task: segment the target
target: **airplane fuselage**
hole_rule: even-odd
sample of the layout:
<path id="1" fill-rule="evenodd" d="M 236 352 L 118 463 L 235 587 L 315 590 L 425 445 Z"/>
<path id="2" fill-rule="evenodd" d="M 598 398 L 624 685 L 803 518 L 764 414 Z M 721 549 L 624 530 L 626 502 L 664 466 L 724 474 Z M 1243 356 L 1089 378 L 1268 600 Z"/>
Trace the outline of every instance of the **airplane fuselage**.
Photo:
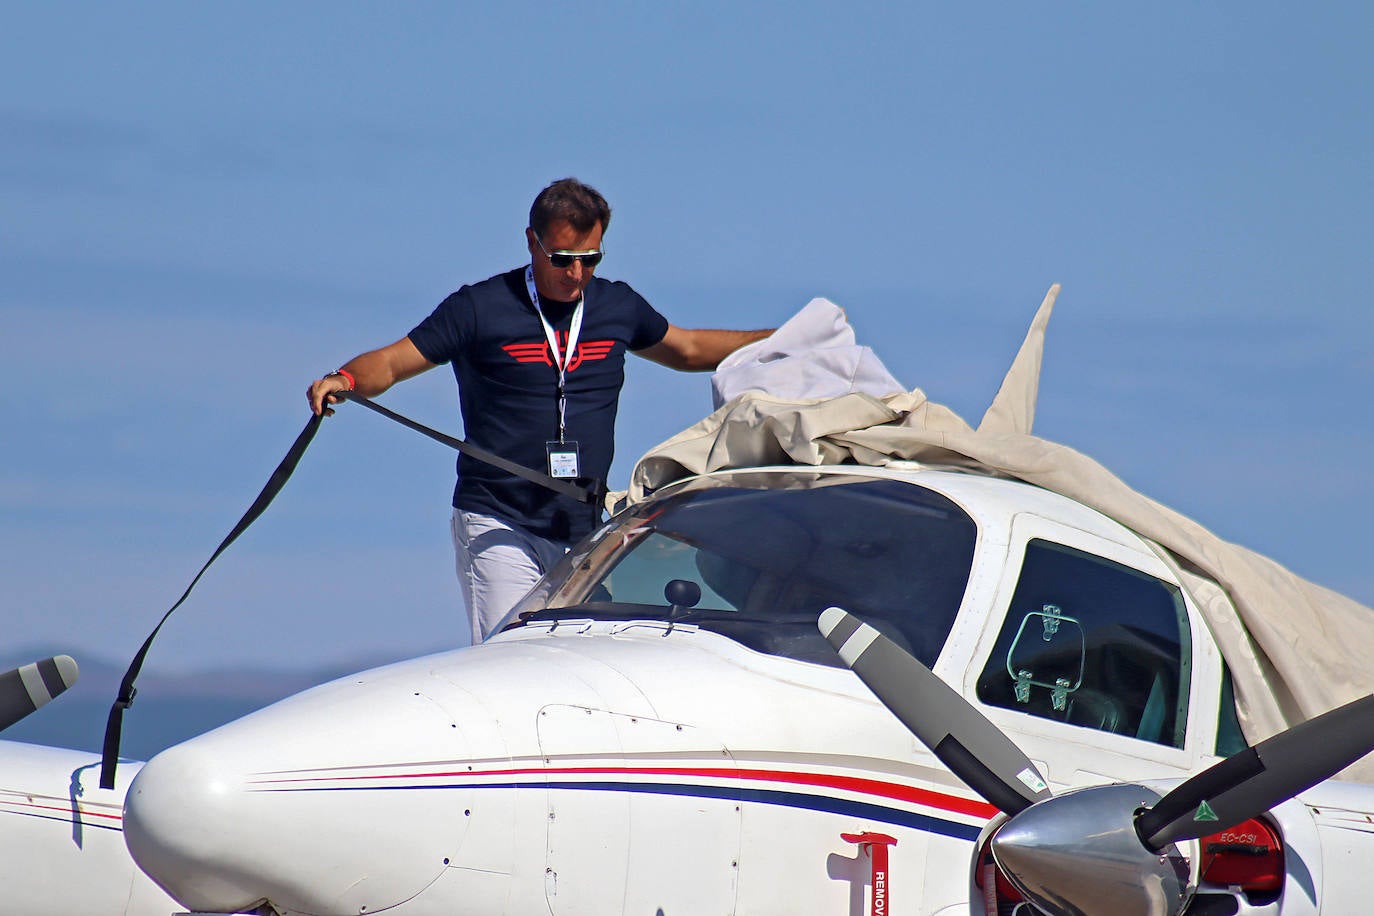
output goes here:
<path id="1" fill-rule="evenodd" d="M 962 473 L 847 468 L 718 476 L 670 493 L 611 523 L 578 548 L 487 643 L 367 671 L 315 688 L 161 753 L 142 768 L 128 793 L 123 824 L 132 857 L 185 907 L 204 912 L 247 911 L 267 901 L 281 914 L 622 913 L 865 913 L 877 881 L 890 912 L 965 916 L 980 897 L 971 860 L 997 811 L 961 783 L 843 666 L 815 629 L 816 603 L 870 602 L 857 611 L 907 645 L 1021 747 L 1055 791 L 1112 782 L 1174 783 L 1218 760 L 1226 731 L 1221 657 L 1204 621 L 1169 569 L 1143 540 L 1095 512 L 1037 488 Z M 1270 812 L 1285 842 L 1281 892 L 1231 895 L 1240 914 L 1345 913 L 1361 908 L 1359 861 L 1369 861 L 1374 788 L 1326 784 Z M 665 604 L 665 585 L 686 577 L 698 583 L 701 603 Z M 891 836 L 881 876 L 853 836 Z"/>

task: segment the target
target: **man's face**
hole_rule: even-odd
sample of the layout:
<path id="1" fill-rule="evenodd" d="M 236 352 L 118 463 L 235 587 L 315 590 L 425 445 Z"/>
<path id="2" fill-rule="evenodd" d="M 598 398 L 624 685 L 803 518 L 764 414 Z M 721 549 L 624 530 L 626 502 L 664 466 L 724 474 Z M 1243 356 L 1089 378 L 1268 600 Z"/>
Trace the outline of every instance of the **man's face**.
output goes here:
<path id="1" fill-rule="evenodd" d="M 578 299 L 593 275 L 593 269 L 587 266 L 579 259 L 574 259 L 568 268 L 555 268 L 544 251 L 581 251 L 601 250 L 603 226 L 598 221 L 588 232 L 579 232 L 569 222 L 559 220 L 551 223 L 542 236 L 537 239 L 532 229 L 526 229 L 527 245 L 531 256 L 536 288 L 541 297 L 559 301 L 572 301 Z"/>

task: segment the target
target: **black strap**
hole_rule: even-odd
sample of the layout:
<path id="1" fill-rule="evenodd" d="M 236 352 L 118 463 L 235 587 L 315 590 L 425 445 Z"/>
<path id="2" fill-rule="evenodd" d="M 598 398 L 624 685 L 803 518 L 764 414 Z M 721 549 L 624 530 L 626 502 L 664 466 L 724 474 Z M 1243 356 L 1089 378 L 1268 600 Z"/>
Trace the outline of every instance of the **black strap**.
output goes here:
<path id="1" fill-rule="evenodd" d="M 167 620 L 187 598 L 207 569 L 241 533 L 261 515 L 289 479 L 320 425 L 323 416 L 313 415 L 252 505 L 206 562 L 174 605 L 165 613 L 139 649 L 124 676 L 117 697 L 110 710 L 103 742 L 100 784 L 103 789 L 113 789 L 121 740 L 123 713 L 132 703 L 137 691 L 134 685 L 152 643 Z M 356 393 L 348 391 L 334 394 L 360 404 L 430 438 L 518 477 L 594 506 L 599 505 L 605 493 L 605 484 L 597 479 L 577 478 L 582 484 L 554 478 L 432 429 L 387 409 Z"/>
<path id="2" fill-rule="evenodd" d="M 396 413 L 352 391 L 342 391 L 335 394 L 340 397 L 346 398 L 471 457 L 518 477 L 596 507 L 602 502 L 606 491 L 605 484 L 597 478 L 577 478 L 580 483 L 553 477 L 509 460 L 465 441 L 454 438 Z"/>
<path id="3" fill-rule="evenodd" d="M 139 649 L 124 676 L 116 699 L 110 710 L 103 745 L 100 784 L 103 789 L 113 789 L 122 730 L 123 713 L 132 703 L 137 691 L 134 685 L 153 641 L 172 613 L 184 602 L 207 569 L 233 541 L 261 515 L 288 480 L 319 427 L 322 417 L 313 415 L 301 432 L 252 505 L 199 571 L 176 603 L 166 612 Z"/>

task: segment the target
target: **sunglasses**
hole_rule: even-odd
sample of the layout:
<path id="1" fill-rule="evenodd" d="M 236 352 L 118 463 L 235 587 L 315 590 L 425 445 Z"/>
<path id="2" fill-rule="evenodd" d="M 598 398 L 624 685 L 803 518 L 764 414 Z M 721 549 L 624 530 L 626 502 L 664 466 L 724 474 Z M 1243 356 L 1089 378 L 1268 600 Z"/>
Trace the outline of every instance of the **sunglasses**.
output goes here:
<path id="1" fill-rule="evenodd" d="M 566 269 L 571 267 L 575 261 L 581 261 L 584 267 L 588 269 L 594 268 L 600 263 L 604 256 L 604 250 L 574 251 L 557 250 L 552 252 L 545 249 L 539 237 L 535 235 L 536 243 L 548 259 L 553 267 L 559 269 Z"/>

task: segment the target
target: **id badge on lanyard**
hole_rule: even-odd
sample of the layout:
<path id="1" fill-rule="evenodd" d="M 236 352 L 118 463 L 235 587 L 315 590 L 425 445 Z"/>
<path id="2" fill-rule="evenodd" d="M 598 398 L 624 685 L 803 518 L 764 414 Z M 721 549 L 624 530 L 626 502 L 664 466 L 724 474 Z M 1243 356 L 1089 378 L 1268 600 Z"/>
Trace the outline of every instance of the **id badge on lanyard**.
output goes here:
<path id="1" fill-rule="evenodd" d="M 533 267 L 526 267 L 525 279 L 530 300 L 544 331 L 550 352 L 550 357 L 558 372 L 557 398 L 558 428 L 558 440 L 546 442 L 546 461 L 549 475 L 557 479 L 573 479 L 581 476 L 579 444 L 575 441 L 566 439 L 566 377 L 567 367 L 576 351 L 584 313 L 585 295 L 579 299 L 574 309 L 565 351 L 560 352 L 556 333 L 540 308 L 538 295 L 533 276 Z"/>
<path id="2" fill-rule="evenodd" d="M 580 456 L 578 442 L 569 440 L 546 442 L 546 453 L 549 476 L 558 479 L 572 479 L 580 477 Z"/>

